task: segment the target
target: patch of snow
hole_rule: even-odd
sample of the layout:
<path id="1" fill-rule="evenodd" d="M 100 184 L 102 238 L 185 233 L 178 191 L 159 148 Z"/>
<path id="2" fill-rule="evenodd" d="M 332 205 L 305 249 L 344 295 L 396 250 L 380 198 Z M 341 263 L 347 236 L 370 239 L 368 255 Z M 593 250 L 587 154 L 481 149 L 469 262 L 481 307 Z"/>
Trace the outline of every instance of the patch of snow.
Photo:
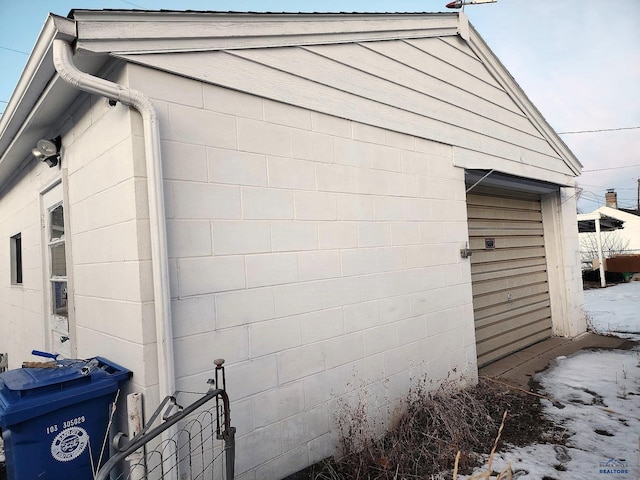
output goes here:
<path id="1" fill-rule="evenodd" d="M 606 350 L 582 351 L 568 357 L 557 357 L 547 370 L 536 376 L 544 393 L 566 407 L 557 409 L 549 400 L 542 400 L 545 415 L 558 425 L 565 428 L 569 436 L 566 445 L 534 444 L 519 448 L 511 448 L 495 454 L 491 470 L 499 473 L 510 463 L 515 478 L 523 480 L 548 478 L 559 480 L 592 479 L 640 479 L 640 346 L 629 350 Z M 612 287 L 585 291 L 585 309 L 596 331 L 640 340 L 640 282 L 633 282 Z M 479 471 L 486 471 L 486 463 Z M 458 476 L 462 479 L 471 477 Z"/>
<path id="2" fill-rule="evenodd" d="M 640 340 L 640 282 L 635 281 L 619 284 L 605 288 L 587 290 L 584 292 L 585 310 L 595 332 L 603 334 L 613 334 L 625 338 Z"/>

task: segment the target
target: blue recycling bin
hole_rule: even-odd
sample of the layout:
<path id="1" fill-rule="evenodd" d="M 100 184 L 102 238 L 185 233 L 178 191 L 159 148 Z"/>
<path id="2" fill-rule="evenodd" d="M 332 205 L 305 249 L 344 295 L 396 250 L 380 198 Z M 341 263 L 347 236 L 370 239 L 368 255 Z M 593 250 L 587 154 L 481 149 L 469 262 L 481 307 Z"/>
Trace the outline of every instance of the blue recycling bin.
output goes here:
<path id="1" fill-rule="evenodd" d="M 0 427 L 3 436 L 8 480 L 59 480 L 63 479 L 88 480 L 94 478 L 91 470 L 96 468 L 107 431 L 111 406 L 118 390 L 131 377 L 132 372 L 101 357 L 85 360 L 58 360 L 55 368 L 24 368 L 12 370 L 0 374 Z M 103 455 L 102 464 L 108 459 L 108 441 Z"/>

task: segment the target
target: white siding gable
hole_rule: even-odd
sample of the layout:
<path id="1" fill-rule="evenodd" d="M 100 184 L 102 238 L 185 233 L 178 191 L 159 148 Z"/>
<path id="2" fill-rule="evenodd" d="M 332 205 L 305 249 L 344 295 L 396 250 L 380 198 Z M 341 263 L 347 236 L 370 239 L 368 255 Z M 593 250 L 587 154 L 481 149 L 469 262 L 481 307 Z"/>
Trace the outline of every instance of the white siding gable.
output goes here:
<path id="1" fill-rule="evenodd" d="M 566 184 L 575 173 L 540 129 L 482 62 L 465 41 L 457 36 L 442 38 L 427 38 L 294 47 L 250 49 L 204 52 L 123 55 L 127 60 L 303 108 L 418 137 L 456 146 L 456 165 L 472 168 L 495 168 L 504 172 Z"/>

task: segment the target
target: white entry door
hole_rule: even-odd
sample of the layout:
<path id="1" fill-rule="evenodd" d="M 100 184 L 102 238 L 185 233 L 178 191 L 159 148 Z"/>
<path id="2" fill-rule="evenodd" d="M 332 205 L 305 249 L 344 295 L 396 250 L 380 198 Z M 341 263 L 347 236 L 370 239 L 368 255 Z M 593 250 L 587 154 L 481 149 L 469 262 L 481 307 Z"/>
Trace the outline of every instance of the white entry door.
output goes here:
<path id="1" fill-rule="evenodd" d="M 72 341 L 69 325 L 68 302 L 67 263 L 65 228 L 65 220 L 62 184 L 60 183 L 43 194 L 43 220 L 45 252 L 44 256 L 45 288 L 45 301 L 49 336 L 47 348 L 52 352 L 60 354 L 70 359 L 72 351 Z"/>

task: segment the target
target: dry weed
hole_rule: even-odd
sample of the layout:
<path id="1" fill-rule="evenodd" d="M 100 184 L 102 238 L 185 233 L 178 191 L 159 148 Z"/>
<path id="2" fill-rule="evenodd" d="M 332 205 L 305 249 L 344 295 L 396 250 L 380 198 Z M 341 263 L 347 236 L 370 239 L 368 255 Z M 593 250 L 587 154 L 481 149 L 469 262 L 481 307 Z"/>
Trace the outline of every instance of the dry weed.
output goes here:
<path id="1" fill-rule="evenodd" d="M 317 468 L 307 478 L 314 480 L 431 480 L 451 478 L 451 473 L 471 474 L 474 468 L 483 463 L 486 458 L 484 454 L 492 444 L 490 460 L 502 443 L 524 445 L 542 436 L 547 441 L 563 441 L 543 418 L 539 400 L 535 397 L 481 379 L 475 387 L 460 390 L 459 384 L 450 381 L 434 391 L 428 391 L 429 385 L 423 384 L 409 393 L 403 413 L 384 436 L 377 435 L 375 426 L 367 414 L 366 399 L 360 399 L 356 406 L 343 406 L 337 413 L 336 418 L 340 433 L 342 455 L 339 460 L 326 462 Z M 494 478 L 502 480 L 512 478 L 510 467 Z M 491 462 L 488 471 L 477 474 L 474 479 L 491 479 Z M 507 418 L 505 410 L 512 412 Z"/>

